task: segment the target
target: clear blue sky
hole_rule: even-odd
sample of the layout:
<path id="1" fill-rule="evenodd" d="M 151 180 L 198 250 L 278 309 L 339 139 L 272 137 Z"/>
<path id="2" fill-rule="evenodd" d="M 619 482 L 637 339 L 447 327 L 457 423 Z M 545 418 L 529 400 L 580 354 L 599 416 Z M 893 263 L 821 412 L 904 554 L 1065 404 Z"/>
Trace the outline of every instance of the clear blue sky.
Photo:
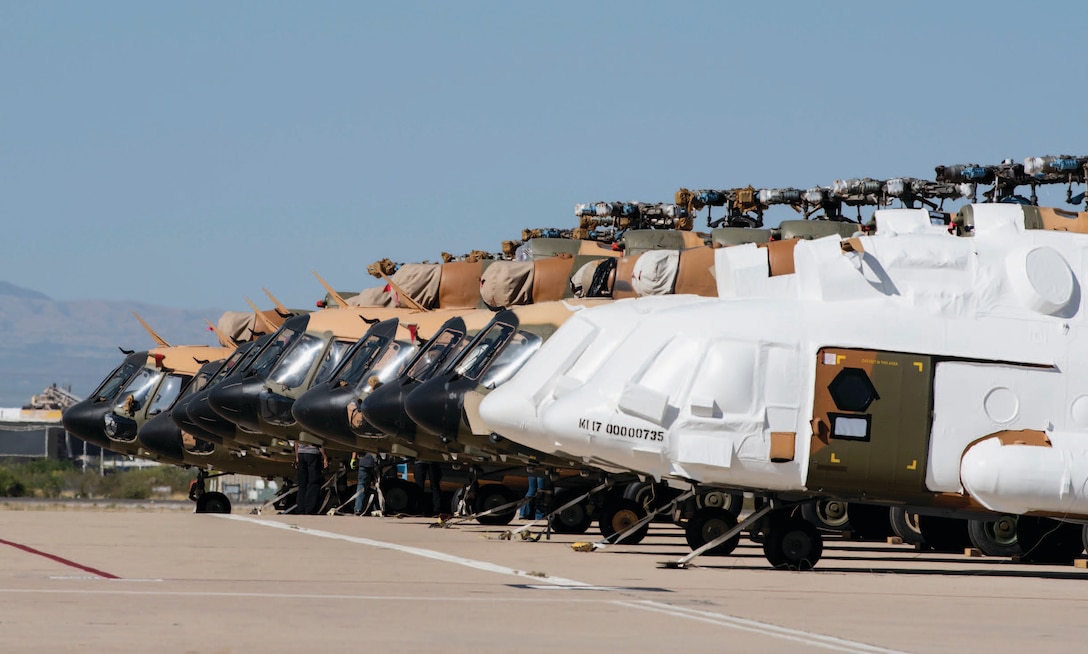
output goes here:
<path id="1" fill-rule="evenodd" d="M 1088 154 L 1087 108 L 1083 45 L 1088 6 L 1084 3 L 960 2 L 320 2 L 30 2 L 0 1 L 0 279 L 63 299 L 130 299 L 188 308 L 245 309 L 243 295 L 262 302 L 265 285 L 290 306 L 307 307 L 324 293 L 309 272 L 314 268 L 341 290 L 375 285 L 364 266 L 384 256 L 399 261 L 436 260 L 441 251 L 495 250 L 526 227 L 574 226 L 573 204 L 601 200 L 670 201 L 676 189 L 829 185 L 837 177 L 933 176 L 933 166 L 1050 154 Z"/>

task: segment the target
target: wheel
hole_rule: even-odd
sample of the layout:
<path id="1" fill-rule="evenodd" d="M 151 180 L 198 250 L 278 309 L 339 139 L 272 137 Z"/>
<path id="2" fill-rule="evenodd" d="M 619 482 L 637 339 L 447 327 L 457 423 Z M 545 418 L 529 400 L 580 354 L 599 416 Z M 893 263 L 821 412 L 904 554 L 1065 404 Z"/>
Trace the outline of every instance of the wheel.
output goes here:
<path id="1" fill-rule="evenodd" d="M 813 503 L 804 504 L 801 508 L 802 516 L 812 524 L 822 530 L 839 532 L 851 529 L 851 525 L 848 513 L 848 506 L 846 502 L 836 499 L 820 499 Z"/>
<path id="2" fill-rule="evenodd" d="M 461 516 L 466 515 L 468 511 L 468 507 L 460 507 L 461 503 L 467 491 L 465 487 L 460 487 L 455 490 L 452 495 L 450 507 L 450 513 L 454 516 Z"/>
<path id="3" fill-rule="evenodd" d="M 600 533 L 609 540 L 625 531 L 644 518 L 647 514 L 641 505 L 633 500 L 622 498 L 613 500 L 604 507 L 599 522 Z M 626 544 L 637 544 L 648 534 L 649 524 L 647 523 L 621 541 Z"/>
<path id="4" fill-rule="evenodd" d="M 386 477 L 382 479 L 380 485 L 384 501 L 382 512 L 387 515 L 409 514 L 414 512 L 417 504 L 418 486 L 399 478 Z"/>
<path id="5" fill-rule="evenodd" d="M 685 536 L 688 544 L 693 551 L 706 544 L 738 525 L 737 519 L 733 513 L 721 508 L 704 507 L 698 510 L 688 522 L 685 528 Z M 713 556 L 727 556 L 732 553 L 739 543 L 740 534 L 738 534 L 704 553 Z"/>
<path id="6" fill-rule="evenodd" d="M 201 495 L 197 501 L 196 513 L 212 513 L 229 514 L 231 511 L 231 504 L 228 497 L 223 494 L 218 492 L 206 492 Z"/>
<path id="7" fill-rule="evenodd" d="M 477 514 L 485 511 L 514 501 L 514 494 L 505 486 L 501 484 L 491 484 L 480 486 L 477 495 L 475 510 Z M 507 510 L 489 515 L 476 517 L 477 522 L 483 525 L 508 525 L 516 515 L 516 509 L 512 507 Z"/>
<path id="8" fill-rule="evenodd" d="M 1018 556 L 1022 553 L 1016 534 L 1018 515 L 1003 515 L 992 521 L 978 520 L 968 520 L 968 532 L 971 543 L 986 555 L 991 556 L 1007 557 Z"/>
<path id="9" fill-rule="evenodd" d="M 854 538 L 861 540 L 885 540 L 890 536 L 894 535 L 890 520 L 889 508 L 885 506 L 851 503 L 847 507 L 847 514 L 850 524 L 849 528 Z"/>
<path id="10" fill-rule="evenodd" d="M 919 515 L 917 519 L 920 532 L 926 545 L 938 552 L 952 553 L 956 552 L 961 553 L 972 544 L 967 529 L 967 521 L 963 519 L 929 515 Z"/>
<path id="11" fill-rule="evenodd" d="M 909 512 L 903 507 L 891 507 L 889 514 L 889 518 L 893 532 L 903 540 L 903 542 L 912 545 L 919 545 L 924 543 L 924 539 L 919 529 L 918 522 L 918 514 Z"/>
<path id="12" fill-rule="evenodd" d="M 1017 521 L 1016 535 L 1022 551 L 1021 560 L 1032 563 L 1059 564 L 1068 564 L 1085 549 L 1082 539 L 1082 528 L 1076 524 L 1057 521 L 1052 519 L 1033 516 L 1020 516 Z"/>
<path id="13" fill-rule="evenodd" d="M 663 483 L 641 482 L 636 481 L 629 484 L 624 490 L 623 497 L 638 502 L 649 513 L 669 504 L 673 499 L 679 495 L 679 491 Z M 671 521 L 671 515 L 657 516 L 663 521 Z"/>
<path id="14" fill-rule="evenodd" d="M 698 508 L 718 508 L 726 510 L 734 515 L 738 515 L 742 511 L 744 497 L 742 493 L 733 493 L 721 490 L 708 490 L 697 495 L 696 498 Z"/>
<path id="15" fill-rule="evenodd" d="M 554 532 L 562 534 L 582 534 L 588 529 L 592 522 L 592 516 L 588 511 L 585 499 L 552 516 L 551 527 Z M 555 508 L 560 507 L 574 499 L 579 493 L 575 491 L 564 491 L 557 494 L 554 499 Z"/>
<path id="16" fill-rule="evenodd" d="M 818 561 L 822 554 L 822 535 L 815 525 L 803 518 L 795 517 L 782 517 L 772 520 L 763 547 L 765 556 L 772 566 L 778 569 L 786 569 L 798 571 L 810 570 Z"/>

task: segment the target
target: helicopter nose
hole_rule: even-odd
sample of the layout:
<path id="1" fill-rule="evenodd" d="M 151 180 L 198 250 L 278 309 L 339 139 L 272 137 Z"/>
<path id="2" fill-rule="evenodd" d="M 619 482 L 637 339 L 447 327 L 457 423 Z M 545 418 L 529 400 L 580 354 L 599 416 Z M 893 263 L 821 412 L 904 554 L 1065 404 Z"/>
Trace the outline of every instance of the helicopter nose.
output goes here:
<path id="1" fill-rule="evenodd" d="M 360 403 L 359 407 L 363 417 L 371 426 L 390 436 L 395 436 L 411 440 L 415 435 L 416 425 L 408 416 L 404 409 L 404 400 L 406 393 L 404 382 L 400 380 L 396 380 L 377 388 L 367 395 Z"/>
<path id="2" fill-rule="evenodd" d="M 197 393 L 197 394 L 183 398 L 176 403 L 169 413 L 172 421 L 183 431 L 203 440 L 218 444 L 223 444 L 223 437 L 204 428 L 189 417 L 188 413 L 191 407 L 196 406 L 199 401 L 206 401 L 206 393 Z M 233 430 L 233 424 L 229 424 L 230 429 Z M 208 407 L 208 413 L 213 413 Z M 217 419 L 221 420 L 216 414 Z"/>
<path id="3" fill-rule="evenodd" d="M 350 428 L 347 415 L 347 405 L 355 398 L 355 390 L 348 386 L 331 388 L 327 385 L 321 385 L 308 391 L 296 400 L 291 409 L 294 418 L 302 429 L 328 439 L 354 446 L 355 437 Z"/>
<path id="4" fill-rule="evenodd" d="M 207 391 L 196 395 L 187 405 L 184 418 L 175 410 L 174 415 L 174 420 L 183 430 L 215 442 L 222 443 L 234 437 L 236 429 L 235 424 L 223 418 L 213 410 L 210 404 Z"/>
<path id="5" fill-rule="evenodd" d="M 111 410 L 109 402 L 98 402 L 88 399 L 75 404 L 65 409 L 62 415 L 62 423 L 66 431 L 87 442 L 101 447 L 110 448 L 110 442 L 104 431 L 104 415 Z"/>
<path id="6" fill-rule="evenodd" d="M 554 450 L 554 445 L 547 443 L 548 438 L 534 429 L 538 422 L 536 418 L 536 407 L 530 398 L 508 387 L 501 386 L 484 397 L 479 408 L 480 416 L 493 431 L 511 440 L 545 452 Z"/>
<path id="7" fill-rule="evenodd" d="M 465 392 L 475 387 L 475 382 L 464 380 L 451 381 L 449 376 L 443 376 L 425 381 L 405 396 L 404 408 L 407 415 L 421 429 L 445 439 L 455 439 L 460 426 Z"/>
<path id="8" fill-rule="evenodd" d="M 223 418 L 230 421 L 239 426 L 254 432 L 260 432 L 260 427 L 258 419 L 259 395 L 264 386 L 263 377 L 252 377 L 238 380 L 227 379 L 209 391 L 208 399 L 212 409 Z"/>
<path id="9" fill-rule="evenodd" d="M 154 417 L 141 427 L 138 434 L 140 445 L 147 450 L 162 457 L 178 462 L 182 461 L 184 457 L 181 429 L 170 419 L 169 412 Z"/>

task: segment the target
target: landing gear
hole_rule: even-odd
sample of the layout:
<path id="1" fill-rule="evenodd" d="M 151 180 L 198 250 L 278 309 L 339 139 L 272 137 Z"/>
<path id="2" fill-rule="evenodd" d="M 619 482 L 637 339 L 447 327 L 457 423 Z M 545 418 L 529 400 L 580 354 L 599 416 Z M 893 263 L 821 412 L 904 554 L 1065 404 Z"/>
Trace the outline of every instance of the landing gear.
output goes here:
<path id="1" fill-rule="evenodd" d="M 489 484 L 480 486 L 476 494 L 475 512 L 478 514 L 515 501 L 514 493 L 503 484 Z M 505 510 L 487 515 L 477 515 L 476 520 L 483 525 L 508 525 L 516 515 L 516 507 L 512 506 Z"/>
<path id="2" fill-rule="evenodd" d="M 634 500 L 623 498 L 617 498 L 608 502 L 603 509 L 599 522 L 600 531 L 605 538 L 610 540 L 615 536 L 624 532 L 648 515 L 643 506 Z M 643 540 L 648 532 L 649 527 L 648 522 L 631 534 L 622 541 L 627 544 L 636 544 Z"/>
<path id="3" fill-rule="evenodd" d="M 893 532 L 902 539 L 904 543 L 911 545 L 921 545 L 925 542 L 920 530 L 918 523 L 918 514 L 909 512 L 903 507 L 896 506 L 891 508 L 889 512 L 889 518 Z"/>
<path id="4" fill-rule="evenodd" d="M 206 470 L 200 469 L 196 478 L 190 484 L 188 498 L 196 504 L 195 513 L 214 513 L 229 514 L 231 510 L 231 504 L 227 496 L 219 492 L 212 492 L 206 491 L 206 480 L 220 475 L 209 475 Z"/>
<path id="5" fill-rule="evenodd" d="M 1002 515 L 998 519 L 990 521 L 980 520 L 969 520 L 967 527 L 971 543 L 983 553 L 988 556 L 1010 557 L 1021 555 L 1022 551 L 1016 534 L 1018 519 L 1017 515 Z"/>
<path id="6" fill-rule="evenodd" d="M 561 534 L 582 534 L 588 529 L 592 522 L 592 516 L 588 504 L 588 498 L 583 500 L 555 514 L 551 521 L 551 527 L 554 532 Z M 554 503 L 557 508 L 565 505 L 577 497 L 581 493 L 573 490 L 568 490 L 557 493 L 554 499 Z"/>
<path id="7" fill-rule="evenodd" d="M 841 500 L 830 498 L 825 498 L 801 507 L 802 516 L 812 524 L 821 530 L 839 532 L 851 529 L 850 517 L 848 511 L 848 504 Z"/>
<path id="8" fill-rule="evenodd" d="M 772 516 L 763 547 L 766 558 L 774 568 L 801 571 L 811 570 L 821 556 L 823 547 L 821 534 L 815 526 L 803 518 L 783 515 Z"/>
<path id="9" fill-rule="evenodd" d="M 685 526 L 685 535 L 688 544 L 692 550 L 696 550 L 704 545 L 737 526 L 737 519 L 734 514 L 722 508 L 705 507 L 698 510 Z M 705 554 L 715 556 L 727 556 L 733 552 L 739 542 L 739 533 L 719 545 L 709 550 Z"/>
<path id="10" fill-rule="evenodd" d="M 1016 535 L 1022 551 L 1021 560 L 1033 563 L 1060 564 L 1068 564 L 1085 549 L 1082 539 L 1082 528 L 1078 525 L 1035 516 L 1020 516 L 1017 521 Z"/>
<path id="11" fill-rule="evenodd" d="M 380 482 L 380 486 L 384 502 L 382 509 L 383 514 L 387 515 L 408 514 L 414 513 L 418 505 L 421 492 L 417 485 L 402 479 L 391 477 L 383 477 Z"/>

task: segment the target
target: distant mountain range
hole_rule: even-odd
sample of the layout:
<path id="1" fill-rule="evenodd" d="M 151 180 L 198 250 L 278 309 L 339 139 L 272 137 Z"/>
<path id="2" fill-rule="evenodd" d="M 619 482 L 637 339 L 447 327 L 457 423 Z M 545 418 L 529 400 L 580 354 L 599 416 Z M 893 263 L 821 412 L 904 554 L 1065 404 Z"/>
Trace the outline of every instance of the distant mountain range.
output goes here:
<path id="1" fill-rule="evenodd" d="M 57 301 L 40 292 L 0 281 L 0 407 L 18 407 L 28 402 L 33 395 L 54 384 L 82 397 L 90 393 L 104 376 L 120 363 L 123 356 L 118 348 L 137 350 L 154 347 L 155 343 L 133 316 L 134 310 L 163 338 L 173 344 L 216 344 L 216 339 L 204 320 L 215 323 L 224 311 L 220 309 L 174 309 L 138 302 L 87 300 Z"/>

